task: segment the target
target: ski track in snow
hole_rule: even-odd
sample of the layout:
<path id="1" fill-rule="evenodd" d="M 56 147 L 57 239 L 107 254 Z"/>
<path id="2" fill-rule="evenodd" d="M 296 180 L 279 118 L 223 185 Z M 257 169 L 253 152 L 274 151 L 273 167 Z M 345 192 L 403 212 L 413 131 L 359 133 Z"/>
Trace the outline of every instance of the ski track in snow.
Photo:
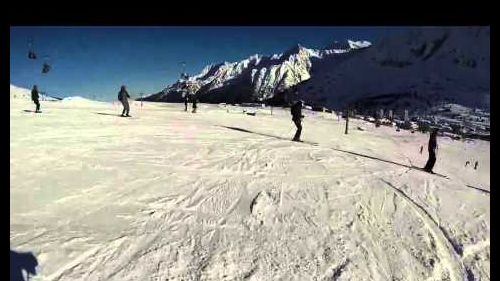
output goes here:
<path id="1" fill-rule="evenodd" d="M 341 132 L 344 124 L 336 119 L 305 117 L 303 139 L 318 142 L 318 146 L 287 141 L 294 134 L 289 113 L 275 108 L 272 116 L 257 112 L 256 116 L 230 114 L 216 106 L 201 105 L 198 114 L 182 112 L 183 105 L 146 103 L 141 111 L 135 102 L 131 104 L 134 120 L 89 113 L 88 103 L 81 107 L 54 102 L 41 105 L 50 115 L 28 116 L 20 112 L 32 105 L 26 101 L 11 101 L 11 248 L 33 251 L 39 260 L 39 274 L 30 280 L 335 280 L 489 280 L 489 193 L 483 193 L 466 186 L 489 186 L 489 158 L 481 160 L 488 174 L 472 181 L 465 175 L 454 177 L 458 170 L 438 158 L 436 171 L 451 176 L 449 180 L 386 162 L 390 161 L 409 166 L 425 164 L 425 157 L 416 152 L 425 135 L 414 135 L 419 140 L 407 144 L 401 140 L 412 137 L 409 133 L 379 132 L 388 128 L 351 131 L 348 137 Z M 447 157 L 463 158 L 453 153 L 458 142 L 442 144 L 440 148 Z M 116 108 L 99 104 L 90 111 L 112 113 Z M 251 132 L 237 132 L 220 126 L 230 126 Z M 29 178 L 23 176 L 27 170 L 32 171 Z M 342 152 L 336 149 L 355 152 L 359 155 Z M 353 129 L 359 121 L 351 120 Z"/>

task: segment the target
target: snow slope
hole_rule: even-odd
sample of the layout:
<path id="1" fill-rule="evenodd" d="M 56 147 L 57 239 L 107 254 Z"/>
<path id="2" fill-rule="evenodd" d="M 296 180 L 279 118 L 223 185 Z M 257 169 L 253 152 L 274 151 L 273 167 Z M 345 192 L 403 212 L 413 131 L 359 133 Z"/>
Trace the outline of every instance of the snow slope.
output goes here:
<path id="1" fill-rule="evenodd" d="M 428 135 L 411 133 L 351 120 L 349 135 L 344 135 L 344 125 L 334 115 L 305 111 L 303 139 L 319 145 L 290 142 L 294 129 L 288 110 L 259 108 L 255 116 L 242 114 L 243 108 L 200 104 L 198 114 L 186 113 L 181 105 L 158 103 L 131 103 L 132 118 L 120 118 L 121 107 L 115 104 L 78 105 L 63 103 L 47 103 L 43 114 L 27 114 L 22 110 L 31 106 L 30 100 L 14 99 L 10 106 L 10 246 L 15 251 L 33 251 L 39 262 L 38 274 L 29 280 L 361 280 L 490 280 L 490 150 L 489 141 L 459 142 L 439 137 L 439 151 L 435 171 L 449 179 L 412 169 L 410 165 L 423 166 L 427 156 L 419 154 L 420 145 L 427 142 Z M 463 167 L 466 160 L 480 160 L 478 170 Z"/>
<path id="2" fill-rule="evenodd" d="M 31 90 L 20 87 L 10 84 L 10 98 L 13 99 L 27 99 L 31 100 Z M 42 94 L 40 94 L 40 100 L 43 101 L 56 101 L 59 99 L 52 97 Z"/>
<path id="3" fill-rule="evenodd" d="M 299 90 L 309 102 L 324 102 L 329 107 L 337 108 L 358 102 L 359 108 L 370 109 L 382 108 L 398 110 L 421 108 L 425 108 L 443 101 L 453 102 L 470 107 L 489 108 L 490 82 L 490 50 L 489 27 L 445 27 L 441 28 L 416 28 L 406 33 L 385 37 L 375 43 L 370 47 L 345 60 L 329 62 L 318 61 L 318 71 L 313 71 L 312 78 L 299 84 Z"/>

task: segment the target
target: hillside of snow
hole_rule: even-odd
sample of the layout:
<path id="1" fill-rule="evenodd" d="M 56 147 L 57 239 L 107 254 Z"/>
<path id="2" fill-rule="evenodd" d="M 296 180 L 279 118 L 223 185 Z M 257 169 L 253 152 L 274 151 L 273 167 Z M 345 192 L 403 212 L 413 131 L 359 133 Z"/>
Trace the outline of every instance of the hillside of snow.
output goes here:
<path id="1" fill-rule="evenodd" d="M 96 101 L 86 98 L 79 96 L 74 96 L 62 98 L 57 98 L 42 94 L 39 94 L 39 101 L 49 101 L 53 102 L 57 101 L 57 102 L 75 106 L 79 107 L 87 105 L 91 105 L 93 106 L 101 104 L 102 105 L 109 104 L 105 102 Z M 31 101 L 31 90 L 16 86 L 11 84 L 10 87 L 10 96 L 11 100 L 27 100 Z M 42 104 L 42 110 L 44 107 L 43 103 Z"/>
<path id="2" fill-rule="evenodd" d="M 62 99 L 61 102 L 69 105 L 81 106 L 84 105 L 94 105 L 98 104 L 105 105 L 110 103 L 99 101 L 97 101 L 86 98 L 79 96 L 74 96 L 72 97 L 67 97 Z"/>
<path id="3" fill-rule="evenodd" d="M 405 34 L 381 39 L 370 47 L 345 60 L 328 63 L 318 63 L 318 68 L 312 70 L 311 78 L 298 86 L 301 94 L 310 102 L 323 103 L 327 106 L 336 108 L 354 104 L 359 108 L 369 109 L 380 108 L 399 110 L 430 107 L 438 102 L 452 102 L 471 107 L 489 108 L 490 86 L 490 50 L 489 27 L 450 27 L 448 28 L 417 28 Z"/>
<path id="4" fill-rule="evenodd" d="M 13 99 L 26 99 L 31 100 L 31 90 L 20 87 L 10 84 L 10 98 Z M 59 99 L 42 94 L 39 94 L 39 99 L 42 101 L 55 101 L 59 100 Z"/>
<path id="5" fill-rule="evenodd" d="M 10 248 L 16 252 L 32 252 L 38 263 L 35 276 L 30 276 L 28 280 L 64 281 L 69 280 L 175 280 L 179 281 L 266 280 L 367 280 L 490 280 L 490 143 L 483 141 L 457 141 L 444 137 L 438 137 L 439 147 L 434 175 L 418 170 L 426 163 L 428 134 L 412 133 L 352 119 L 348 136 L 344 134 L 344 121 L 329 113 L 304 110 L 303 143 L 289 141 L 295 130 L 288 109 L 255 108 L 256 116 L 244 114 L 244 107 L 200 104 L 198 113 L 185 112 L 182 104 L 131 102 L 131 118 L 120 118 L 121 105 L 79 101 L 42 103 L 43 114 L 27 113 L 24 109 L 33 107 L 31 100 L 12 99 L 10 105 Z M 464 165 L 466 161 L 479 162 L 478 169 Z M 425 147 L 424 154 L 418 153 L 421 145 Z"/>

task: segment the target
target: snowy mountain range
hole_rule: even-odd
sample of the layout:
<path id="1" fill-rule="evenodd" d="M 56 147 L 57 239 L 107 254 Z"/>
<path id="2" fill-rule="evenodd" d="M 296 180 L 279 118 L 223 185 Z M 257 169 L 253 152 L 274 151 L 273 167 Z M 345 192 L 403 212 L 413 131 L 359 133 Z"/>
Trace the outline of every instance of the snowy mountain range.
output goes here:
<path id="1" fill-rule="evenodd" d="M 489 27 L 452 27 L 424 28 L 412 28 L 408 32 L 389 35 L 375 42 L 359 41 L 335 42 L 327 48 L 319 50 L 306 48 L 300 45 L 295 46 L 283 53 L 270 56 L 255 55 L 239 62 L 209 65 L 198 75 L 186 79 L 182 79 L 158 93 L 144 98 L 151 101 L 179 102 L 188 87 L 190 92 L 196 92 L 201 102 L 218 102 L 235 103 L 264 101 L 285 104 L 294 98 L 286 94 L 291 87 L 297 88 L 301 98 L 309 104 L 334 108 L 341 108 L 351 106 L 367 110 L 382 107 L 398 110 L 405 108 L 414 109 L 425 108 L 440 102 L 452 102 L 472 107 L 489 108 L 490 82 L 490 31 Z"/>
<path id="2" fill-rule="evenodd" d="M 368 47 L 372 44 L 366 41 L 349 41 L 345 44 L 332 48 L 320 50 L 309 49 L 299 45 L 294 46 L 282 54 L 277 54 L 270 56 L 254 55 L 240 62 L 216 64 L 205 67 L 201 73 L 193 77 L 179 80 L 159 93 L 146 97 L 145 100 L 154 101 L 179 102 L 185 89 L 189 88 L 191 92 L 196 92 L 201 102 L 224 102 L 235 103 L 261 101 L 269 100 L 274 97 L 276 93 L 280 92 L 311 78 L 311 69 L 316 62 L 331 57 L 340 57 Z"/>
<path id="3" fill-rule="evenodd" d="M 328 107 L 340 108 L 350 105 L 362 110 L 371 110 L 382 108 L 400 111 L 406 108 L 411 110 L 424 109 L 441 102 L 451 102 L 471 107 L 490 108 L 490 36 L 488 27 L 447 27 L 445 28 L 417 28 L 395 36 L 383 38 L 365 50 L 345 60 L 321 61 L 312 67 L 311 79 L 296 85 L 303 99 L 311 103 L 321 103 Z"/>

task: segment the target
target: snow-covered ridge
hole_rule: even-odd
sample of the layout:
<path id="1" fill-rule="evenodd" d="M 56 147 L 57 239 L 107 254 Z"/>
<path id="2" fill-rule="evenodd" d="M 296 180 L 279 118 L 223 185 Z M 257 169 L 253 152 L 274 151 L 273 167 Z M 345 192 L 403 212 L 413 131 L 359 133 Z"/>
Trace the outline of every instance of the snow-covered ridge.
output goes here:
<path id="1" fill-rule="evenodd" d="M 260 102 L 265 101 L 280 104 L 287 104 L 293 98 L 285 92 L 292 87 L 297 87 L 300 94 L 307 103 L 334 109 L 340 109 L 355 103 L 367 111 L 378 107 L 400 111 L 405 109 L 416 110 L 428 107 L 440 102 L 458 103 L 470 107 L 489 108 L 490 86 L 490 60 L 489 27 L 445 27 L 433 28 L 421 27 L 402 32 L 389 34 L 374 42 L 350 40 L 343 42 L 335 42 L 324 49 L 307 48 L 298 44 L 281 53 L 268 56 L 254 55 L 239 62 L 227 62 L 205 68 L 200 74 L 187 81 L 180 80 L 159 93 L 150 96 L 145 100 L 156 101 L 177 102 L 181 100 L 180 92 L 188 81 L 202 102 L 225 103 Z"/>
<path id="2" fill-rule="evenodd" d="M 274 54 L 270 56 L 264 56 L 256 54 L 238 62 L 226 62 L 205 67 L 200 73 L 186 80 L 181 79 L 159 93 L 148 96 L 144 100 L 159 101 L 180 101 L 181 92 L 185 91 L 187 83 L 192 88 L 196 88 L 198 95 L 202 101 L 213 102 L 230 102 L 259 101 L 271 98 L 278 92 L 282 91 L 310 78 L 313 61 L 320 60 L 330 57 L 369 47 L 371 43 L 364 41 L 350 41 L 352 42 L 326 49 L 314 49 L 306 48 L 298 44 L 279 54 Z M 229 88 L 231 93 L 226 97 Z"/>
<path id="3" fill-rule="evenodd" d="M 338 60 L 323 64 L 320 71 L 315 72 L 310 79 L 299 84 L 299 91 L 307 102 L 320 104 L 332 108 L 340 108 L 356 103 L 365 110 L 373 110 L 380 108 L 396 110 L 426 108 L 440 102 L 456 103 L 470 107 L 489 108 L 490 84 L 490 62 L 489 27 L 445 27 L 441 28 L 415 28 L 406 32 L 383 37 L 372 45 L 361 41 L 347 41 L 351 47 L 371 45 L 364 51 L 356 54 L 345 60 Z"/>
<path id="4" fill-rule="evenodd" d="M 351 49 L 358 49 L 370 47 L 372 45 L 371 42 L 367 41 L 355 41 L 347 40 L 349 45 Z"/>
<path id="5" fill-rule="evenodd" d="M 13 99 L 31 99 L 31 90 L 13 85 L 14 84 L 10 84 L 10 98 Z M 56 101 L 59 99 L 42 94 L 39 94 L 39 96 L 40 100 L 45 101 Z"/>
<path id="6" fill-rule="evenodd" d="M 72 97 L 67 97 L 62 99 L 63 102 L 94 102 L 93 100 L 89 99 L 79 96 L 70 96 Z"/>
<path id="7" fill-rule="evenodd" d="M 85 98 L 81 96 L 74 96 L 62 98 L 57 98 L 53 97 L 43 94 L 39 94 L 40 101 L 57 101 L 65 103 L 85 104 L 96 103 L 104 103 L 104 102 L 92 100 L 92 99 Z M 10 84 L 10 95 L 11 99 L 20 99 L 31 100 L 31 90 Z"/>

